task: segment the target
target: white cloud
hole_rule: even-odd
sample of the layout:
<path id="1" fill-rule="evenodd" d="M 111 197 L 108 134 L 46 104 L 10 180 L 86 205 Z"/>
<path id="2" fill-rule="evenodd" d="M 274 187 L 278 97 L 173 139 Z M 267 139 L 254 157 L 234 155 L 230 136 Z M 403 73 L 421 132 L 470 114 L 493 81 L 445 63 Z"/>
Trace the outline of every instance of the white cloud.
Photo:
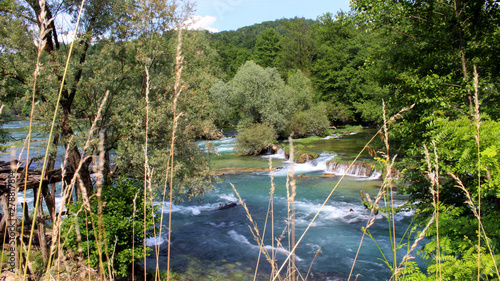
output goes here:
<path id="1" fill-rule="evenodd" d="M 216 17 L 212 16 L 204 16 L 204 17 L 197 15 L 195 15 L 188 19 L 185 23 L 188 27 L 188 29 L 195 30 L 207 30 L 211 32 L 218 32 L 218 29 L 211 27 L 211 26 L 217 19 Z"/>

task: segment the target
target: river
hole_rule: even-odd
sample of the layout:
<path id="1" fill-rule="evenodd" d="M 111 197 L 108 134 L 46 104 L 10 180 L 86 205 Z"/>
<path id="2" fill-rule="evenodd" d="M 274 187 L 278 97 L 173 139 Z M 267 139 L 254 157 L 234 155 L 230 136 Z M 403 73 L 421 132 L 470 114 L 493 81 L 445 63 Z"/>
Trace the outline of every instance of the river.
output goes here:
<path id="1" fill-rule="evenodd" d="M 213 192 L 189 202 L 173 205 L 172 215 L 173 219 L 171 244 L 173 271 L 183 272 L 188 271 L 196 281 L 196 274 L 191 267 L 196 267 L 201 277 L 211 272 L 214 279 L 219 275 L 217 280 L 251 280 L 259 255 L 259 248 L 249 229 L 250 222 L 243 207 L 239 204 L 231 208 L 219 209 L 221 205 L 238 200 L 231 186 L 233 184 L 243 200 L 262 234 L 270 199 L 271 175 L 270 171 L 224 175 Z M 362 177 L 348 176 L 343 180 L 300 243 L 296 251 L 296 263 L 302 275 L 306 275 L 314 259 L 309 280 L 346 280 L 348 276 L 362 236 L 361 228 L 366 225 L 370 213 L 362 204 L 358 191 L 362 190 L 374 199 L 381 186 L 380 174 L 374 171 L 373 175 Z M 296 231 L 297 240 L 303 233 L 341 176 L 323 177 L 328 172 L 327 161 L 338 158 L 345 160 L 354 157 L 373 134 L 374 130 L 365 130 L 359 134 L 319 140 L 309 143 L 305 149 L 322 153 L 318 158 L 307 163 L 293 165 L 296 176 L 297 194 L 295 201 Z M 279 238 L 287 226 L 287 172 L 292 166 L 278 155 L 253 157 L 236 157 L 232 151 L 236 141 L 233 137 L 211 142 L 221 155 L 214 159 L 215 168 L 238 167 L 266 167 L 272 157 L 274 167 L 284 167 L 273 172 L 273 180 L 276 190 L 273 196 L 274 206 L 274 238 Z M 354 275 L 360 274 L 358 280 L 385 280 L 391 278 L 391 272 L 381 260 L 382 256 L 377 244 L 391 263 L 392 259 L 388 221 L 383 214 L 378 214 L 374 225 L 369 229 L 376 243 L 370 237 L 365 237 L 354 271 Z M 396 234 L 398 244 L 411 221 L 412 212 L 400 212 L 396 216 Z M 275 246 L 279 267 L 287 255 L 288 243 L 286 237 L 282 242 L 284 247 Z M 161 237 L 160 268 L 166 268 L 166 237 Z M 264 242 L 268 251 L 272 249 L 271 223 L 269 221 Z M 263 255 L 260 263 L 262 281 L 271 268 Z M 395 195 L 397 206 L 406 202 L 404 197 Z M 155 266 L 155 255 L 146 260 L 150 268 Z M 398 261 L 403 257 L 407 250 L 404 246 L 398 253 Z M 150 239 L 149 244 L 154 245 L 154 239 Z"/>
<path id="2" fill-rule="evenodd" d="M 283 167 L 273 171 L 273 179 L 269 171 L 223 175 L 213 191 L 201 197 L 172 206 L 172 270 L 194 280 L 251 280 L 259 257 L 259 248 L 249 228 L 250 223 L 245 210 L 239 203 L 231 184 L 235 186 L 262 235 L 265 221 L 269 220 L 264 241 L 265 249 L 277 251 L 277 263 L 279 267 L 288 254 L 288 237 L 279 238 L 287 228 L 288 207 L 287 192 L 287 174 L 292 166 L 281 154 L 253 157 L 239 157 L 234 155 L 235 138 L 227 137 L 210 143 L 221 153 L 213 161 L 214 168 L 267 168 L 271 157 L 273 167 Z M 376 171 L 369 175 L 345 177 L 300 242 L 296 251 L 296 266 L 304 278 L 312 264 L 309 280 L 347 280 L 362 236 L 361 228 L 365 226 L 371 213 L 362 205 L 359 192 L 363 191 L 373 198 L 377 195 L 381 184 L 380 175 Z M 345 161 L 354 158 L 375 131 L 366 129 L 360 133 L 326 138 L 307 143 L 302 149 L 319 153 L 318 159 L 302 164 L 294 164 L 297 190 L 295 201 L 295 237 L 299 239 L 334 187 L 338 183 L 340 176 L 322 177 L 326 173 L 333 173 L 327 167 L 327 161 L 339 159 Z M 388 280 L 392 273 L 382 260 L 382 252 L 392 262 L 388 219 L 382 214 L 377 214 L 375 223 L 369 230 L 373 238 L 365 237 L 354 270 L 353 276 L 359 275 L 358 280 Z M 161 268 L 166 270 L 167 237 L 165 232 L 161 237 L 147 240 L 149 246 L 160 245 L 160 253 L 158 257 L 153 253 L 146 261 L 147 268 L 155 268 L 157 257 Z M 396 239 L 398 243 L 410 224 L 413 212 L 396 213 Z M 272 238 L 271 217 L 267 217 L 270 197 L 271 181 L 276 185 L 273 196 L 274 208 L 274 239 Z M 25 131 L 23 123 L 6 123 L 12 137 L 21 138 Z M 259 280 L 269 280 L 270 266 L 263 255 L 259 267 Z M 404 205 L 405 198 L 395 194 L 395 205 Z M 407 249 L 407 245 L 398 251 L 398 261 L 403 257 Z M 168 215 L 168 203 L 164 203 L 164 214 Z M 7 161 L 10 154 L 3 154 L 0 158 Z M 369 161 L 370 156 L 365 152 L 361 157 Z M 285 246 L 276 246 L 277 239 Z M 30 192 L 26 201 L 33 200 Z M 206 142 L 198 142 L 202 148 Z"/>

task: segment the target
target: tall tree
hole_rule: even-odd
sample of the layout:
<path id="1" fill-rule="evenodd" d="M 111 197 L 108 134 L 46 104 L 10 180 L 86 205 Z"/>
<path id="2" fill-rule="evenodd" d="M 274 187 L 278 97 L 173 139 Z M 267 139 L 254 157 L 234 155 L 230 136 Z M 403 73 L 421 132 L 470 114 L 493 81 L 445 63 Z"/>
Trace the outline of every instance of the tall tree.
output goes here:
<path id="1" fill-rule="evenodd" d="M 374 63 L 380 51 L 384 49 L 387 40 L 375 31 L 369 31 L 364 24 L 356 23 L 353 16 L 342 12 L 334 16 L 329 12 L 318 18 L 315 28 L 315 34 L 317 49 L 317 55 L 311 67 L 311 79 L 316 90 L 318 99 L 329 102 L 333 111 L 337 111 L 337 116 L 332 116 L 333 120 L 339 119 L 343 121 L 362 121 L 367 122 L 380 121 L 379 110 L 384 91 L 374 80 L 374 74 L 378 72 Z M 351 117 L 346 119 L 336 108 L 343 108 L 344 112 L 352 112 Z"/>
<path id="2" fill-rule="evenodd" d="M 490 133 L 498 131 L 499 101 L 498 78 L 499 54 L 498 36 L 500 28 L 500 6 L 498 2 L 489 0 L 469 1 L 454 0 L 440 1 L 431 0 L 413 1 L 374 1 L 356 0 L 351 3 L 360 20 L 391 35 L 393 41 L 380 62 L 378 78 L 380 83 L 388 86 L 391 92 L 386 100 L 394 109 L 415 103 L 414 108 L 405 115 L 405 120 L 394 127 L 393 134 L 397 140 L 392 147 L 401 147 L 400 152 L 406 155 L 401 166 L 407 168 L 406 178 L 411 184 L 406 188 L 420 215 L 416 218 L 424 225 L 433 216 L 439 215 L 439 229 L 433 224 L 427 233 L 433 239 L 425 248 L 424 254 L 430 261 L 427 272 L 432 278 L 447 279 L 490 279 L 497 275 L 491 269 L 498 258 L 485 253 L 484 241 L 488 241 L 494 250 L 498 245 L 500 237 L 497 223 L 499 198 L 498 169 L 488 166 L 498 160 L 498 137 Z M 479 72 L 478 101 L 474 103 L 473 68 Z M 424 143 L 432 150 L 435 144 L 436 155 L 425 161 Z M 488 238 L 479 233 L 477 219 L 478 212 Z M 435 189 L 439 188 L 439 202 L 433 201 Z M 429 183 L 429 179 L 434 177 L 433 184 Z M 478 207 L 479 200 L 484 214 Z M 441 181 L 437 187 L 435 179 Z"/>
<path id="3" fill-rule="evenodd" d="M 171 102 L 175 60 L 174 31 L 164 28 L 176 24 L 183 19 L 182 12 L 189 13 L 190 7 L 181 8 L 171 2 L 162 0 L 135 2 L 109 0 L 105 1 L 86 1 L 66 79 L 63 85 L 55 132 L 52 142 L 54 148 L 69 145 L 68 156 L 68 169 L 73 171 L 77 169 L 83 153 L 90 156 L 98 147 L 92 144 L 87 152 L 82 152 L 82 144 L 88 135 L 88 129 L 107 90 L 110 94 L 102 110 L 102 115 L 96 129 L 104 135 L 106 153 L 105 176 L 115 176 L 120 172 L 140 173 L 144 169 L 136 170 L 129 169 L 138 166 L 125 164 L 126 156 L 131 162 L 144 160 L 141 146 L 144 142 L 145 108 L 144 96 L 147 79 L 145 67 L 149 70 L 150 95 L 152 116 L 150 135 L 154 136 L 169 135 L 172 117 L 168 107 Z M 186 98 L 180 101 L 181 108 L 188 118 L 181 119 L 185 134 L 178 137 L 186 142 L 176 159 L 178 166 L 186 167 L 178 176 L 182 179 L 177 188 L 191 196 L 208 188 L 211 180 L 206 161 L 192 140 L 196 137 L 211 135 L 215 128 L 210 120 L 205 89 L 209 88 L 218 74 L 210 65 L 215 53 L 199 35 L 188 33 L 184 39 L 193 43 L 186 50 L 187 62 L 194 69 L 186 71 Z M 35 26 L 40 26 L 43 13 L 38 1 L 1 1 L 1 27 L 13 27 L 12 32 L 1 38 L 2 50 L 1 60 L 7 63 L 0 65 L 2 85 L 15 85 L 30 96 L 37 49 L 31 42 Z M 56 25 L 44 35 L 47 42 L 43 50 L 35 100 L 37 104 L 35 117 L 46 124 L 51 124 L 69 46 L 62 42 L 60 26 Z M 76 19 L 80 1 L 47 2 L 45 8 L 47 17 L 54 16 L 58 13 L 65 13 Z M 89 197 L 93 191 L 93 183 L 91 179 L 91 158 L 87 158 L 80 170 L 80 176 Z M 49 211 L 53 217 L 55 209 L 55 189 L 44 190 Z M 166 145 L 161 147 L 159 142 L 157 146 L 151 145 L 150 157 L 164 155 Z M 49 157 L 48 169 L 55 168 L 56 148 Z M 191 188 L 185 188 L 191 176 L 201 183 Z M 188 159 L 195 166 L 198 158 L 198 168 L 190 170 L 182 162 Z M 115 162 L 110 159 L 110 150 L 121 151 Z M 7 95 L 12 93 L 12 88 L 2 86 L 1 91 Z M 190 104 L 203 104 L 203 110 L 192 108 Z M 205 122 L 203 127 L 192 124 L 200 119 Z M 198 103 L 191 103 L 188 97 L 196 99 Z M 163 142 L 170 142 L 168 138 L 163 137 Z"/>
<path id="4" fill-rule="evenodd" d="M 314 35 L 311 21 L 307 21 L 303 18 L 294 18 L 294 19 L 286 23 L 286 30 L 283 41 L 280 62 L 281 60 L 281 69 L 286 72 L 290 70 L 300 69 L 302 71 L 308 76 L 310 72 L 311 63 L 313 60 L 316 53 L 314 41 Z"/>
<path id="5" fill-rule="evenodd" d="M 370 1 L 358 0 L 353 2 L 352 6 L 356 11 L 359 19 L 374 26 L 395 34 L 391 46 L 384 55 L 384 62 L 381 66 L 380 82 L 390 85 L 394 93 L 390 102 L 399 108 L 403 103 L 417 103 L 414 117 L 427 115 L 436 110 L 444 110 L 450 112 L 470 111 L 472 103 L 472 95 L 470 89 L 473 65 L 476 66 L 484 86 L 498 84 L 499 46 L 496 44 L 499 25 L 499 4 L 495 1 L 486 0 L 472 1 L 449 0 L 445 1 L 428 0 L 424 1 L 396 1 L 390 4 L 383 1 Z M 490 105 L 482 109 L 497 115 L 498 107 L 492 106 L 499 98 L 493 91 L 483 91 L 482 99 Z"/>
<path id="6" fill-rule="evenodd" d="M 278 63 L 279 55 L 281 48 L 281 36 L 272 28 L 264 31 L 258 36 L 255 44 L 253 57 L 255 62 L 263 67 L 277 67 Z"/>

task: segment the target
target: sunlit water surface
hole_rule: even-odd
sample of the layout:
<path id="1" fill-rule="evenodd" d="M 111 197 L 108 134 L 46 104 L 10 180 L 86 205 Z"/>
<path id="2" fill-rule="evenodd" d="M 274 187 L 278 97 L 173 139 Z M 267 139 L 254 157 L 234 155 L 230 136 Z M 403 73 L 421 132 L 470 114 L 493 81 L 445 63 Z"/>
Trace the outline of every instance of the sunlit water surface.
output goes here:
<path id="1" fill-rule="evenodd" d="M 265 249 L 276 252 L 278 268 L 282 265 L 289 252 L 288 229 L 289 203 L 286 196 L 292 192 L 286 178 L 293 166 L 281 154 L 249 157 L 239 157 L 234 154 L 235 138 L 227 137 L 220 140 L 197 143 L 201 148 L 214 147 L 220 155 L 213 159 L 213 167 L 218 168 L 267 168 L 271 157 L 273 167 L 282 167 L 272 172 L 259 172 L 220 176 L 221 181 L 215 184 L 215 190 L 204 196 L 172 206 L 172 220 L 171 262 L 173 271 L 182 273 L 195 266 L 201 276 L 213 269 L 233 271 L 237 268 L 243 269 L 239 274 L 226 275 L 233 279 L 250 280 L 258 260 L 260 249 L 249 228 L 250 223 L 245 210 L 240 204 L 227 208 L 220 207 L 239 201 L 231 185 L 235 187 L 248 208 L 253 220 L 258 226 L 260 235 L 265 237 Z M 361 228 L 366 226 L 371 213 L 361 204 L 360 189 L 374 198 L 380 189 L 381 181 L 377 172 L 369 177 L 345 177 L 332 194 L 331 198 L 322 206 L 341 177 L 322 177 L 327 171 L 327 161 L 353 159 L 375 132 L 371 130 L 366 130 L 361 133 L 344 136 L 335 136 L 303 144 L 301 149 L 321 153 L 318 158 L 307 163 L 293 165 L 296 183 L 295 212 L 295 241 L 300 241 L 296 251 L 296 265 L 303 276 L 311 269 L 309 280 L 347 280 L 362 237 Z M 370 237 L 365 237 L 353 272 L 354 276 L 359 274 L 358 280 L 390 280 L 391 272 L 380 259 L 384 257 L 381 252 L 392 262 L 388 219 L 382 214 L 377 214 L 374 225 L 369 229 L 375 242 Z M 155 268 L 157 259 L 161 269 L 166 269 L 168 238 L 165 230 L 161 237 L 150 238 L 147 242 L 149 246 L 160 245 L 158 258 L 154 253 L 146 260 L 146 267 Z M 413 212 L 396 213 L 396 239 L 398 243 L 410 224 Z M 26 136 L 26 121 L 4 123 L 13 138 L 20 139 Z M 262 280 L 272 269 L 263 255 L 260 260 L 259 275 Z M 271 187 L 273 182 L 275 189 L 273 199 L 274 216 L 269 212 Z M 18 202 L 33 202 L 30 190 L 25 200 L 21 193 Z M 406 198 L 395 195 L 397 205 L 403 205 Z M 405 255 L 407 246 L 398 251 L 398 261 Z M 170 205 L 163 203 L 163 215 L 168 215 Z M 10 154 L 3 154 L 0 160 L 8 161 Z M 367 152 L 361 155 L 363 159 L 371 159 Z M 38 150 L 33 150 L 30 155 L 35 156 Z M 38 136 L 34 138 L 39 141 L 44 136 Z M 38 142 L 33 147 L 41 148 Z M 17 147 L 17 155 L 21 149 Z M 317 218 L 311 222 L 318 212 Z M 309 225 L 309 230 L 304 234 Z"/>

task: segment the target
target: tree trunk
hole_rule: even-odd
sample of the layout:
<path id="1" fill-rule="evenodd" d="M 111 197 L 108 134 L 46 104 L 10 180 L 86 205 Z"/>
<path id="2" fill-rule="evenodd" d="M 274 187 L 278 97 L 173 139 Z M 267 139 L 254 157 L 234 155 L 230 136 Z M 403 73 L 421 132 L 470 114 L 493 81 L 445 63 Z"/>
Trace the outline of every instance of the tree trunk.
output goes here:
<path id="1" fill-rule="evenodd" d="M 48 248 L 46 239 L 45 222 L 43 211 L 42 202 L 42 195 L 40 195 L 38 207 L 36 220 L 38 232 L 38 238 L 44 266 L 47 264 L 48 260 Z M 34 194 L 37 194 L 38 189 L 34 189 Z M 47 186 L 44 187 L 47 189 Z"/>
<path id="2" fill-rule="evenodd" d="M 81 179 L 86 190 L 87 196 L 90 197 L 93 193 L 93 184 L 90 175 L 89 166 L 92 159 L 88 158 L 87 160 L 83 161 L 82 165 L 77 176 Z M 68 154 L 68 164 L 71 171 L 75 172 L 79 165 L 81 160 L 81 156 L 79 151 L 76 146 L 72 146 Z"/>

